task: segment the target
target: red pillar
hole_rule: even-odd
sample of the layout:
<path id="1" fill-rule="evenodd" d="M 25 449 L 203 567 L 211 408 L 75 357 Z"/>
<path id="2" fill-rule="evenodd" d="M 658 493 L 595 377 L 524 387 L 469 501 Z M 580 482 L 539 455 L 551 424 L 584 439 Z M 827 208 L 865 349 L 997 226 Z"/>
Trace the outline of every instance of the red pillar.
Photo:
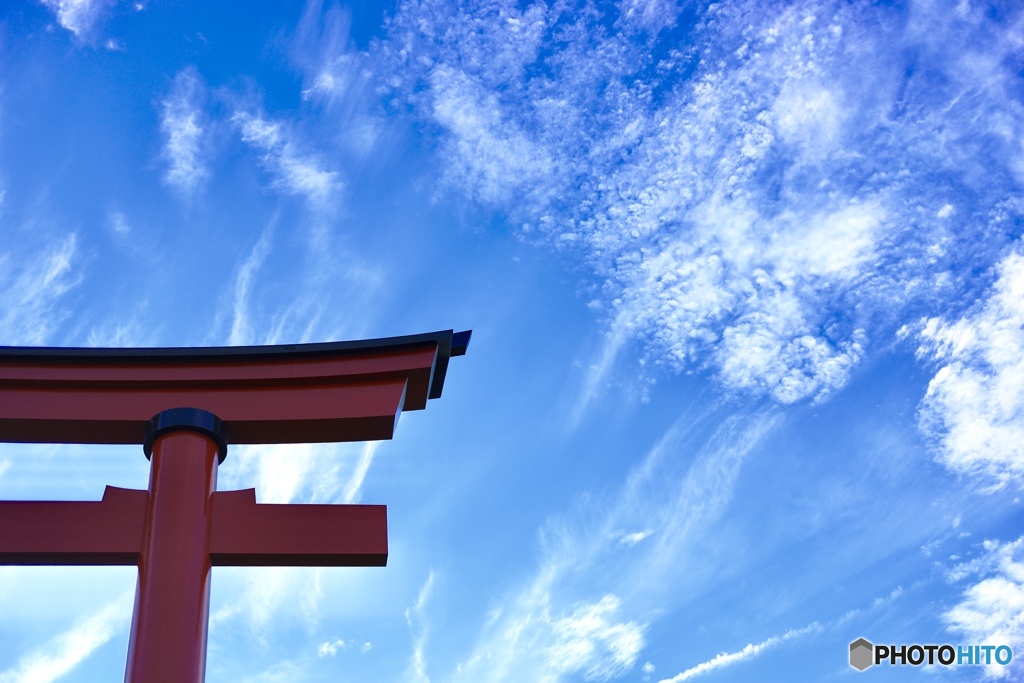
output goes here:
<path id="1" fill-rule="evenodd" d="M 212 495 L 215 490 L 219 445 L 209 434 L 194 431 L 172 430 L 158 435 L 152 445 L 152 458 L 149 490 L 150 498 L 139 565 L 139 574 L 125 678 L 126 683 L 200 683 L 204 681 L 211 569 L 210 543 L 212 516 Z"/>

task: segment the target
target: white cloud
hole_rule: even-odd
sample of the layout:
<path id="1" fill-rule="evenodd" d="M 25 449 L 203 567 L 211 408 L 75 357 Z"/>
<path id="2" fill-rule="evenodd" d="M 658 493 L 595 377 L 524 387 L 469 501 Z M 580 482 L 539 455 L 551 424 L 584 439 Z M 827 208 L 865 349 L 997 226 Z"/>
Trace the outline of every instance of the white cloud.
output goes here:
<path id="1" fill-rule="evenodd" d="M 578 426 L 592 402 L 603 394 L 605 389 L 603 383 L 611 370 L 619 354 L 626 342 L 628 334 L 621 323 L 613 326 L 606 334 L 599 359 L 587 368 L 579 394 L 570 414 L 569 425 L 574 428 Z"/>
<path id="2" fill-rule="evenodd" d="M 96 650 L 130 625 L 133 598 L 131 593 L 126 593 L 94 614 L 78 622 L 67 631 L 54 637 L 44 645 L 24 656 L 15 667 L 0 673 L 0 683 L 50 683 L 61 678 L 71 671 Z"/>
<path id="3" fill-rule="evenodd" d="M 389 24 L 389 38 L 378 49 L 391 95 L 414 109 L 439 132 L 440 182 L 507 215 L 527 239 L 540 240 L 589 266 L 593 275 L 586 284 L 607 324 L 607 341 L 586 380 L 573 416 L 577 420 L 626 346 L 641 345 L 646 368 L 710 369 L 728 388 L 771 397 L 782 403 L 823 398 L 846 384 L 875 336 L 887 336 L 906 307 L 963 294 L 944 273 L 991 259 L 1013 231 L 997 227 L 1022 211 L 1017 202 L 1024 175 L 1020 145 L 1024 124 L 1013 75 L 1001 66 L 1019 43 L 1019 18 L 999 25 L 974 8 L 955 13 L 829 2 L 803 2 L 766 12 L 762 3 L 716 3 L 695 8 L 700 19 L 685 51 L 660 25 L 674 22 L 674 2 L 621 2 L 617 31 L 609 32 L 601 10 L 578 12 L 574 6 L 497 2 L 465 9 L 426 0 L 404 3 Z M 979 240 L 976 221 L 990 219 L 993 226 Z M 915 69 L 909 54 L 928 60 L 929 69 Z M 636 28 L 648 31 L 648 42 L 636 42 Z M 951 180 L 937 185 L 936 168 Z"/>
<path id="4" fill-rule="evenodd" d="M 77 254 L 77 236 L 72 234 L 50 246 L 48 250 L 27 257 L 10 253 L 0 254 L 0 328 L 4 345 L 41 345 L 47 343 L 63 319 L 67 316 L 67 312 L 59 307 L 62 297 L 78 284 L 80 280 L 73 268 Z"/>
<path id="5" fill-rule="evenodd" d="M 330 131 L 328 147 L 335 147 L 343 164 L 350 166 L 377 159 L 393 150 L 391 145 L 404 143 L 405 124 L 392 120 L 381 110 L 377 64 L 368 52 L 359 49 L 351 39 L 351 11 L 346 7 L 336 4 L 326 5 L 320 2 L 308 2 L 295 32 L 291 47 L 291 58 L 303 75 L 302 99 L 306 108 L 316 112 L 317 127 Z"/>
<path id="6" fill-rule="evenodd" d="M 131 228 L 122 212 L 115 210 L 111 210 L 108 214 L 108 224 L 111 230 L 119 237 L 127 237 L 131 232 Z"/>
<path id="7" fill-rule="evenodd" d="M 346 104 L 354 108 L 345 113 L 352 114 L 362 105 L 363 96 L 369 94 L 373 87 L 372 74 L 366 53 L 357 50 L 350 39 L 351 15 L 349 11 L 337 6 L 330 7 L 321 16 L 322 4 L 315 2 L 309 2 L 297 27 L 293 49 L 295 59 L 303 69 L 307 87 L 302 90 L 302 97 L 332 106 Z"/>
<path id="8" fill-rule="evenodd" d="M 435 573 L 431 571 L 421 589 L 414 605 L 406 609 L 405 616 L 413 641 L 413 648 L 407 673 L 408 680 L 417 683 L 429 683 L 430 679 L 426 671 L 427 664 L 425 651 L 430 632 L 426 611 L 426 606 L 433 593 L 435 580 Z"/>
<path id="9" fill-rule="evenodd" d="M 269 120 L 260 115 L 254 116 L 245 112 L 238 112 L 231 119 L 239 128 L 243 141 L 261 152 L 263 165 L 274 178 L 274 185 L 290 194 L 302 196 L 316 208 L 325 210 L 336 201 L 342 188 L 337 172 L 324 170 L 315 155 L 302 153 L 291 131 L 283 123 Z"/>
<path id="10" fill-rule="evenodd" d="M 330 656 L 333 657 L 340 651 L 356 650 L 361 653 L 364 654 L 372 650 L 372 643 L 365 641 L 337 639 L 336 640 L 324 642 L 318 649 L 318 656 L 322 658 Z"/>
<path id="11" fill-rule="evenodd" d="M 740 650 L 732 653 L 722 653 L 709 660 L 692 667 L 669 679 L 664 679 L 659 683 L 680 683 L 697 677 L 718 669 L 757 657 L 765 651 L 788 641 L 821 631 L 821 627 L 817 622 L 806 627 L 789 631 L 779 636 L 774 636 L 758 643 L 748 644 Z"/>
<path id="12" fill-rule="evenodd" d="M 656 34 L 658 32 L 674 25 L 681 9 L 680 4 L 675 0 L 621 0 L 619 4 L 620 8 L 620 22 L 629 25 L 634 25 Z"/>
<path id="13" fill-rule="evenodd" d="M 378 441 L 373 441 L 362 444 L 359 459 L 351 476 L 345 486 L 342 495 L 342 502 L 345 504 L 354 504 L 359 502 L 361 493 L 361 488 L 377 450 L 382 442 Z"/>
<path id="14" fill-rule="evenodd" d="M 845 206 L 834 207 L 828 212 L 807 216 L 793 216 L 783 212 L 785 232 L 771 240 L 767 245 L 775 276 L 783 285 L 792 286 L 802 278 L 830 278 L 839 281 L 848 281 L 854 279 L 869 266 L 873 256 L 878 234 L 886 217 L 885 210 L 878 203 L 862 203 L 854 200 Z"/>
<path id="15" fill-rule="evenodd" d="M 646 625 L 621 618 L 622 602 L 618 596 L 609 593 L 596 601 L 571 605 L 563 612 L 555 612 L 553 589 L 558 579 L 557 572 L 547 568 L 527 591 L 523 592 L 507 607 L 511 614 L 502 609 L 496 613 L 497 619 L 487 624 L 487 630 L 494 632 L 495 637 L 480 643 L 465 663 L 459 665 L 457 678 L 475 681 L 534 680 L 540 683 L 556 683 L 578 674 L 585 680 L 609 680 L 631 670 L 644 646 Z"/>
<path id="16" fill-rule="evenodd" d="M 186 193 L 191 193 L 199 187 L 209 175 L 204 156 L 204 138 L 208 124 L 202 106 L 206 95 L 204 86 L 197 70 L 193 66 L 178 72 L 168 96 L 160 104 L 160 129 L 164 136 L 163 156 L 168 165 L 164 178 L 165 182 Z"/>
<path id="17" fill-rule="evenodd" d="M 569 616 L 555 620 L 551 625 L 554 643 L 547 648 L 549 673 L 541 681 L 558 681 L 565 674 L 582 673 L 585 680 L 608 680 L 622 674 L 631 669 L 644 645 L 644 627 L 632 621 L 622 622 L 614 620 L 622 602 L 616 595 L 605 595 L 597 603 L 578 606 Z"/>
<path id="18" fill-rule="evenodd" d="M 107 0 L 41 0 L 42 4 L 55 14 L 59 24 L 79 37 L 86 35 L 97 21 L 101 14 L 108 4 Z"/>
<path id="19" fill-rule="evenodd" d="M 257 274 L 270 252 L 272 232 L 272 227 L 275 221 L 271 221 L 261 234 L 246 260 L 240 267 L 235 279 L 232 321 L 232 325 L 228 341 L 229 345 L 249 345 L 268 342 L 255 339 L 250 324 L 250 313 L 249 309 L 252 289 L 255 285 L 255 279 Z"/>
<path id="20" fill-rule="evenodd" d="M 941 461 L 956 472 L 980 476 L 994 488 L 1002 488 L 1010 482 L 1021 483 L 1024 472 L 1024 255 L 1014 252 L 1004 258 L 997 268 L 998 277 L 989 296 L 961 319 L 929 318 L 919 328 L 919 355 L 935 360 L 939 365 L 922 402 L 919 415 L 921 428 L 934 443 Z"/>
<path id="21" fill-rule="evenodd" d="M 452 134 L 447 156 L 459 162 L 449 170 L 448 181 L 460 187 L 471 188 L 478 198 L 489 203 L 511 198 L 517 187 L 543 187 L 543 181 L 553 173 L 553 161 L 545 150 L 517 129 L 517 124 L 503 115 L 496 97 L 460 71 L 441 67 L 431 73 L 430 80 L 434 94 L 433 117 Z"/>
<path id="22" fill-rule="evenodd" d="M 93 327 L 89 331 L 85 345 L 89 347 L 117 347 L 124 348 L 153 346 L 157 345 L 158 334 L 151 326 L 144 324 L 138 315 L 129 315 L 119 314 L 103 325 Z"/>
<path id="23" fill-rule="evenodd" d="M 838 102 L 835 92 L 820 82 L 802 80 L 784 83 L 772 108 L 778 138 L 783 142 L 799 146 L 807 155 L 826 155 L 840 134 L 843 120 L 850 111 Z"/>
<path id="24" fill-rule="evenodd" d="M 620 544 L 630 546 L 635 545 L 650 536 L 654 532 L 649 529 L 644 529 L 646 530 L 622 534 L 618 539 Z"/>
<path id="25" fill-rule="evenodd" d="M 985 577 L 965 590 L 959 603 L 943 615 L 949 629 L 963 637 L 964 644 L 1008 645 L 1016 654 L 1024 649 L 1024 537 L 1010 543 L 986 542 L 979 571 Z M 1002 678 L 1020 673 L 1020 665 L 1016 658 L 1009 667 L 993 665 L 985 667 L 985 676 L 991 678 Z"/>
<path id="26" fill-rule="evenodd" d="M 232 451 L 232 456 L 221 475 L 225 484 L 255 486 L 260 501 L 268 503 L 313 502 L 353 502 L 358 500 L 360 488 L 369 466 L 365 456 L 368 444 L 265 444 L 240 446 Z"/>

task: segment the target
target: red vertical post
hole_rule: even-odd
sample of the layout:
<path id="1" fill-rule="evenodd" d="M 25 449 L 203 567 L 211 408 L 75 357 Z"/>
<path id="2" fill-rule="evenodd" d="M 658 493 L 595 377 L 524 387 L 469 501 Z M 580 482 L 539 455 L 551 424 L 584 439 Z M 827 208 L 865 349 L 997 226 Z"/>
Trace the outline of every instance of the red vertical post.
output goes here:
<path id="1" fill-rule="evenodd" d="M 210 542 L 212 519 L 212 495 L 216 488 L 217 467 L 226 449 L 223 440 L 186 420 L 184 425 L 172 415 L 147 441 L 147 451 L 151 448 L 150 496 L 140 557 L 137 589 L 125 676 L 126 683 L 200 683 L 204 681 L 211 570 Z M 204 411 L 190 411 L 218 422 L 216 417 Z M 169 414 L 174 410 L 159 414 L 152 423 Z"/>

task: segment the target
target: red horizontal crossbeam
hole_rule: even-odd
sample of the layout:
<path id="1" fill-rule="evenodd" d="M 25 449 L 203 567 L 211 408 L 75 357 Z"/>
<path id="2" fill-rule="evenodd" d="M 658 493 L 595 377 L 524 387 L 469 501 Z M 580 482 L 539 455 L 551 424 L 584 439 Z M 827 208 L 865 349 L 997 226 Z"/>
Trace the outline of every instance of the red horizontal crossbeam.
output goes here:
<path id="1" fill-rule="evenodd" d="M 101 502 L 51 502 L 29 501 L 0 502 L 0 565 L 133 565 L 138 564 L 149 495 L 147 491 L 107 486 Z"/>
<path id="2" fill-rule="evenodd" d="M 213 566 L 385 566 L 387 561 L 387 514 L 385 505 L 257 504 L 254 488 L 238 491 L 216 492 L 213 496 L 211 554 Z"/>
<path id="3" fill-rule="evenodd" d="M 254 489 L 212 493 L 211 565 L 216 566 L 386 566 L 388 553 L 386 505 L 257 504 Z M 135 565 L 139 562 L 149 492 L 107 486 L 101 502 L 70 502 L 30 501 L 0 502 L 0 565 Z"/>

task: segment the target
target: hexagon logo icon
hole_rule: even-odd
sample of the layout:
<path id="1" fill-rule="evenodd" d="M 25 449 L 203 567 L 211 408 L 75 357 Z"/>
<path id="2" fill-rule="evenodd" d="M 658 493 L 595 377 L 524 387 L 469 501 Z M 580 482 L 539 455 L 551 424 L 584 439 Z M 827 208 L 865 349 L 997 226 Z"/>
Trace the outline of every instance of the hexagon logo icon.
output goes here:
<path id="1" fill-rule="evenodd" d="M 859 671 L 863 671 L 874 664 L 874 647 L 872 643 L 863 638 L 859 638 L 850 644 L 849 662 L 851 666 Z"/>

